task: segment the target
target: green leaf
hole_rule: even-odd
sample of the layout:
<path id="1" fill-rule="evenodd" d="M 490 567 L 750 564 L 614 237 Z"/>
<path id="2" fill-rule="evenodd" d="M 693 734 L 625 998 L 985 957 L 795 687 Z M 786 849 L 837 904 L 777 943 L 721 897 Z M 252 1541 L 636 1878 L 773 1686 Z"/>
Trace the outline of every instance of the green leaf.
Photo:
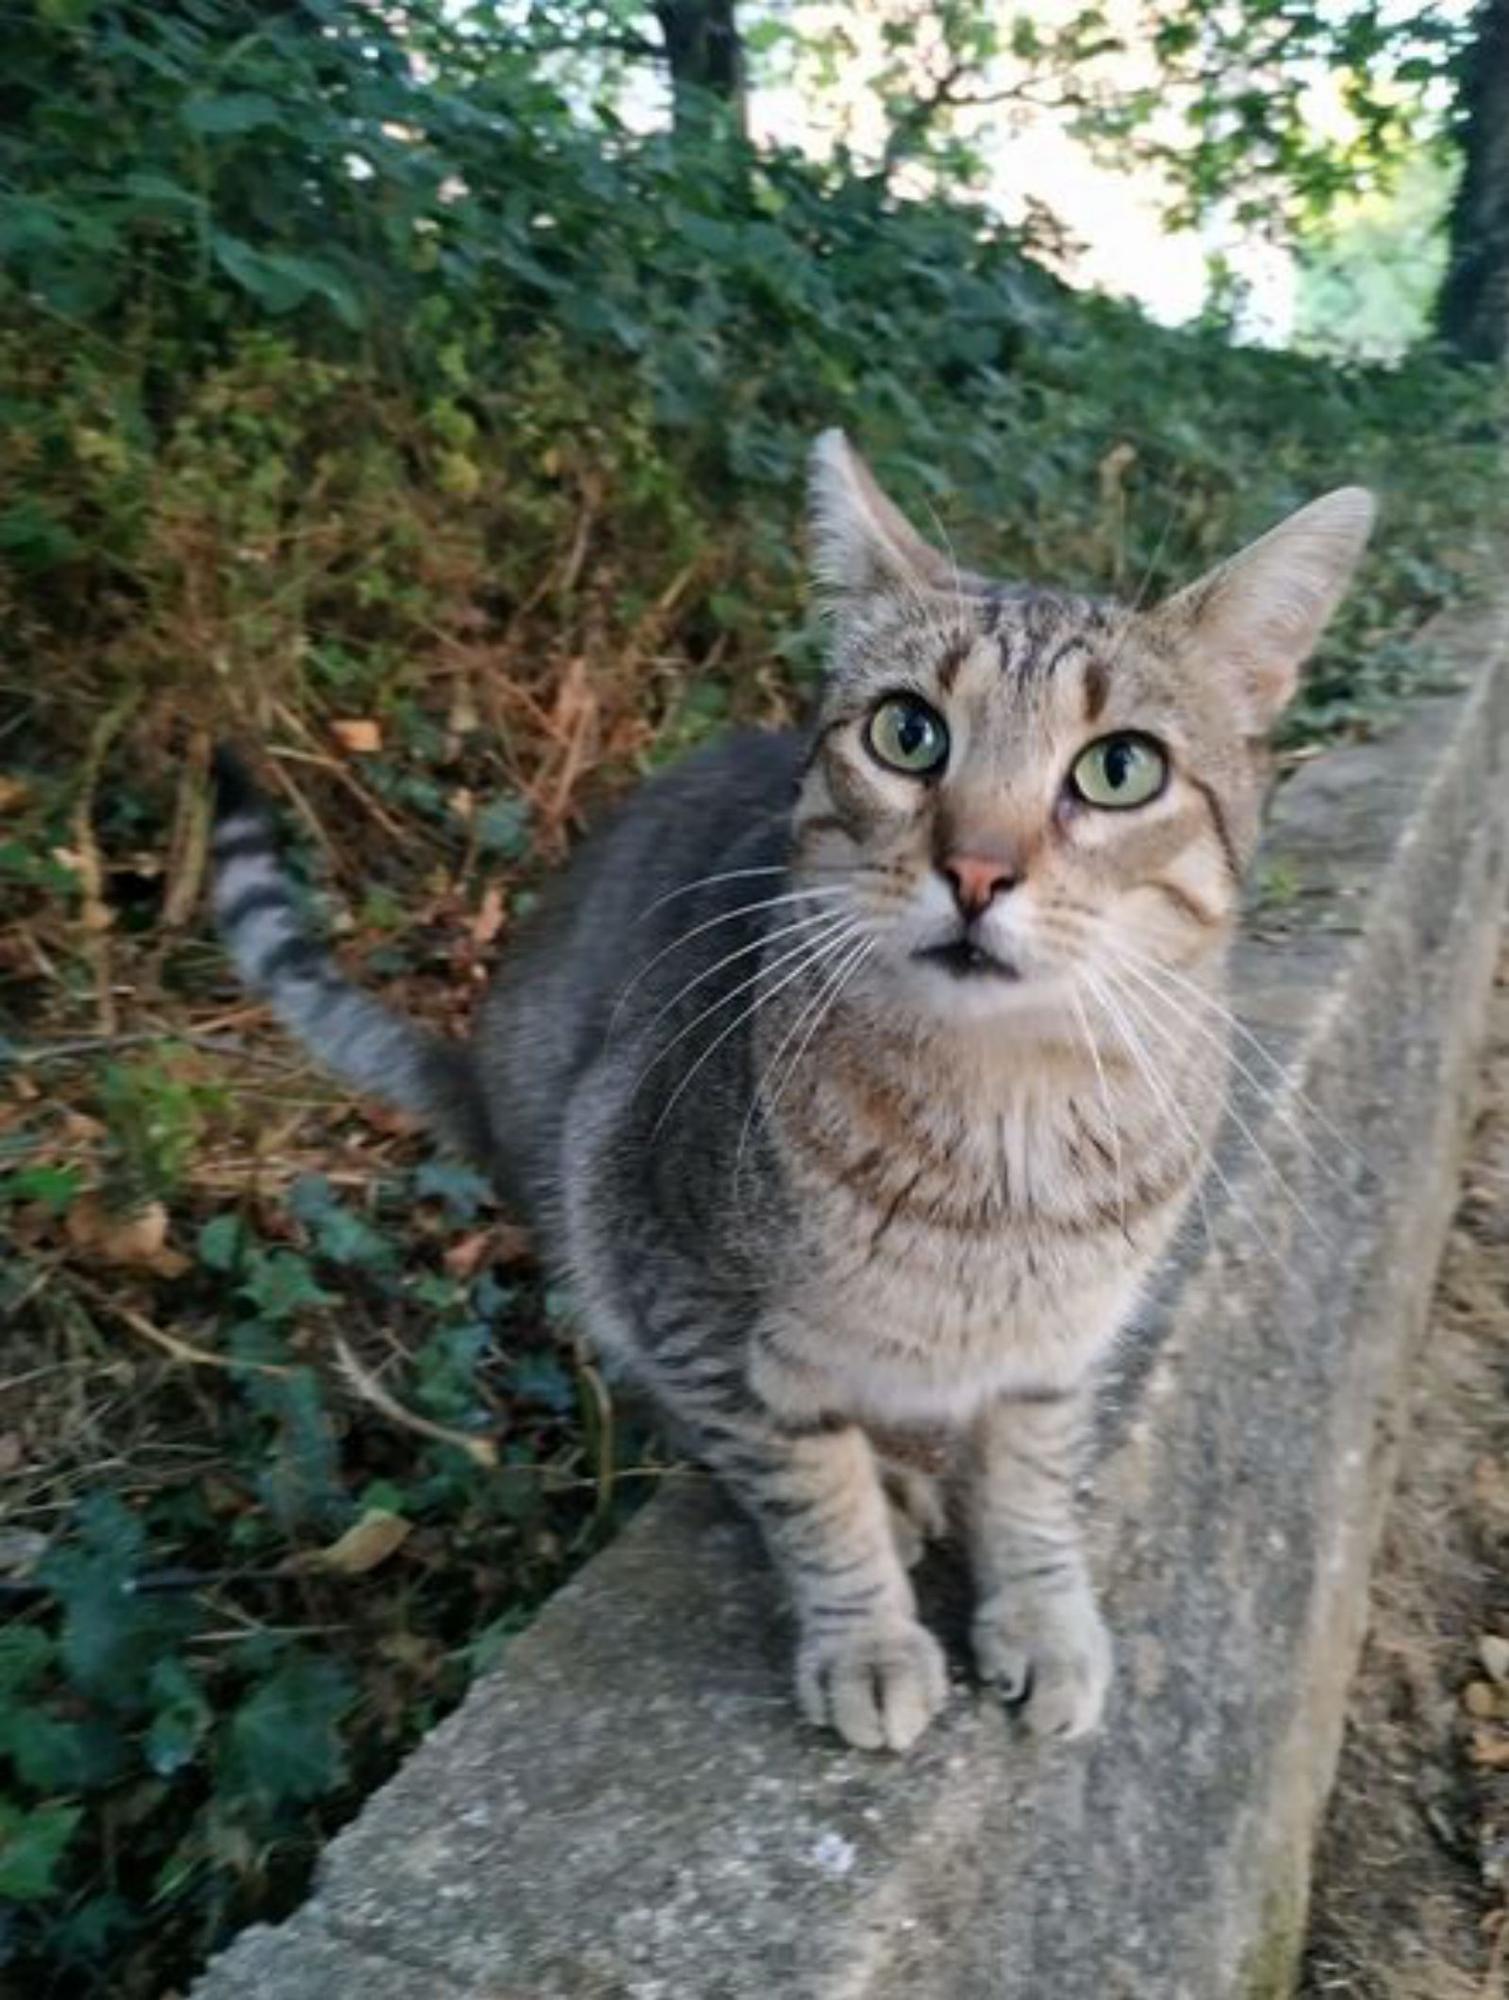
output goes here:
<path id="1" fill-rule="evenodd" d="M 144 1745 L 147 1762 L 159 1776 L 170 1777 L 194 1760 L 214 1716 L 200 1688 L 180 1660 L 171 1657 L 157 1662 L 148 1685 L 155 1712 Z"/>
<path id="2" fill-rule="evenodd" d="M 288 252 L 260 251 L 239 238 L 213 231 L 210 240 L 211 252 L 223 271 L 273 316 L 290 312 L 315 296 L 323 298 L 349 328 L 358 328 L 364 323 L 365 311 L 343 275 L 325 261 Z"/>
<path id="3" fill-rule="evenodd" d="M 38 1793 L 52 1795 L 104 1788 L 119 1779 L 127 1762 L 127 1746 L 120 1732 L 98 1715 L 75 1720 L 66 1719 L 41 1708 L 14 1704 L 0 1711 L 0 1752 L 8 1757 L 20 1779 Z"/>
<path id="4" fill-rule="evenodd" d="M 264 127 L 280 125 L 283 121 L 282 109 L 277 101 L 261 93 L 249 92 L 233 92 L 215 97 L 191 97 L 182 106 L 180 115 L 189 130 L 205 136 L 233 136 Z"/>
<path id="5" fill-rule="evenodd" d="M 223 1274 L 228 1274 L 242 1268 L 252 1241 L 251 1233 L 241 1217 L 228 1213 L 215 1216 L 200 1229 L 197 1241 L 198 1261 L 207 1268 Z"/>
<path id="6" fill-rule="evenodd" d="M 466 1165 L 451 1161 L 437 1160 L 423 1163 L 416 1171 L 414 1178 L 414 1193 L 418 1199 L 437 1199 L 443 1202 L 453 1219 L 461 1224 L 473 1220 L 481 1206 L 492 1198 L 491 1185 L 484 1176 Z"/>
<path id="7" fill-rule="evenodd" d="M 62 1608 L 61 1658 L 73 1686 L 109 1707 L 130 1712 L 144 1704 L 148 1676 L 155 1661 L 189 1631 L 196 1615 L 191 1604 L 139 1592 L 135 1582 L 145 1543 L 140 1523 L 109 1493 L 92 1494 L 79 1508 L 76 1536 L 52 1551 L 38 1567 L 37 1577 Z"/>
<path id="8" fill-rule="evenodd" d="M 300 1654 L 288 1659 L 238 1707 L 227 1728 L 219 1777 L 230 1800 L 246 1799 L 267 1812 L 288 1804 L 308 1803 L 338 1789 L 346 1780 L 346 1766 L 339 1725 L 354 1703 L 356 1690 L 348 1675 L 332 1661 Z"/>
<path id="9" fill-rule="evenodd" d="M 521 859 L 528 850 L 530 821 L 528 802 L 518 799 L 504 798 L 490 802 L 476 817 L 475 830 L 478 843 L 483 852 L 511 860 Z"/>
<path id="10" fill-rule="evenodd" d="M 19 1695 L 34 1684 L 55 1659 L 56 1649 L 51 1638 L 37 1626 L 12 1625 L 0 1629 L 0 1696 Z"/>
<path id="11" fill-rule="evenodd" d="M 80 1168 L 69 1166 L 57 1167 L 37 1166 L 0 1177 L 0 1202 L 41 1202 L 55 1215 L 65 1212 L 83 1185 L 84 1176 Z"/>
<path id="12" fill-rule="evenodd" d="M 292 1251 L 281 1250 L 269 1253 L 253 1251 L 248 1261 L 249 1274 L 238 1290 L 264 1317 L 275 1322 L 290 1319 L 302 1312 L 334 1304 L 336 1298 L 318 1285 L 307 1259 Z"/>
<path id="13" fill-rule="evenodd" d="M 257 1478 L 258 1492 L 286 1533 L 295 1534 L 308 1527 L 325 1531 L 341 1527 L 351 1508 L 340 1482 L 340 1457 L 332 1425 L 315 1371 L 302 1367 L 286 1377 L 261 1382 L 258 1389 L 259 1405 L 276 1416 L 278 1427 L 274 1454 Z"/>
<path id="14" fill-rule="evenodd" d="M 43 1901 L 56 1892 L 56 1871 L 83 1814 L 83 1807 L 48 1803 L 28 1810 L 8 1800 L 0 1799 L 0 1897 L 19 1902 Z"/>

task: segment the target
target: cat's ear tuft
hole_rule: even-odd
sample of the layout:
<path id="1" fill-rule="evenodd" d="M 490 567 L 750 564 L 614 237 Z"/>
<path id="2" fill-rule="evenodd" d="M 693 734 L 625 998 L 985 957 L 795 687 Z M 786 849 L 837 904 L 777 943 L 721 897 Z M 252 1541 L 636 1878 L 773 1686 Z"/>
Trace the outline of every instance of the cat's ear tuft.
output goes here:
<path id="1" fill-rule="evenodd" d="M 920 537 L 886 494 L 840 429 L 822 432 L 811 450 L 809 474 L 809 504 L 812 571 L 816 587 L 825 597 L 841 601 L 892 590 L 947 589 L 954 574 L 950 563 Z"/>
<path id="2" fill-rule="evenodd" d="M 1238 677 L 1253 725 L 1266 730 L 1292 697 L 1301 666 L 1313 650 L 1346 589 L 1369 536 L 1375 515 L 1374 497 L 1365 489 L 1347 486 L 1307 505 L 1164 606 L 1162 615 L 1182 626 L 1198 648 Z"/>

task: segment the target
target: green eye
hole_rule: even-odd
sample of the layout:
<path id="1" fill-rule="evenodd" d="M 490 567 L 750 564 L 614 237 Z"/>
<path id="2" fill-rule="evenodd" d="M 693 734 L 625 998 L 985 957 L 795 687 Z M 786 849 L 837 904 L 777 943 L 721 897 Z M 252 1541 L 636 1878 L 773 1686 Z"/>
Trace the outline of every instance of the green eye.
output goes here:
<path id="1" fill-rule="evenodd" d="M 916 777 L 929 774 L 940 768 L 947 758 L 949 746 L 947 727 L 940 716 L 921 699 L 907 695 L 896 695 L 882 701 L 870 718 L 865 737 L 872 754 L 885 766 Z"/>
<path id="2" fill-rule="evenodd" d="M 1166 781 L 1169 766 L 1165 752 L 1149 737 L 1126 733 L 1105 737 L 1081 752 L 1071 772 L 1071 788 L 1084 802 L 1100 808 L 1121 809 L 1139 806 L 1159 795 Z"/>

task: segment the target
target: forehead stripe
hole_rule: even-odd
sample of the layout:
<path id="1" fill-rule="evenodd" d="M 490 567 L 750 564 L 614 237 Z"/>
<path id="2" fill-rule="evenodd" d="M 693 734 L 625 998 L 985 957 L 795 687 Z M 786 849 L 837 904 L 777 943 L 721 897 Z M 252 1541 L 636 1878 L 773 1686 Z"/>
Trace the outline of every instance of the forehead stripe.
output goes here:
<path id="1" fill-rule="evenodd" d="M 1086 667 L 1083 686 L 1086 724 L 1093 724 L 1103 711 L 1109 693 L 1109 673 L 1104 661 L 1097 657 L 1091 657 Z"/>
<path id="2" fill-rule="evenodd" d="M 973 649 L 974 640 L 972 635 L 960 634 L 946 649 L 935 669 L 939 688 L 946 693 L 951 690 L 960 668 Z"/>

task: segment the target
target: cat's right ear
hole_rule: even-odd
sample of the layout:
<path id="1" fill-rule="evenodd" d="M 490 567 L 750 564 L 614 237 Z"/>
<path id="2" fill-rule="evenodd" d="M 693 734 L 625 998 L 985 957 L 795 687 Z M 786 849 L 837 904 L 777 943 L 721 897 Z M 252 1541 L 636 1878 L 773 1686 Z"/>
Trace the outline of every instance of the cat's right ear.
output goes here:
<path id="1" fill-rule="evenodd" d="M 948 589 L 955 575 L 951 563 L 923 540 L 884 492 L 841 429 L 822 432 L 812 448 L 808 475 L 812 577 L 820 595 L 833 603 L 889 592 Z"/>
<path id="2" fill-rule="evenodd" d="M 1313 650 L 1347 586 L 1368 539 L 1376 511 L 1372 495 L 1363 488 L 1338 489 L 1299 510 L 1209 575 L 1172 598 L 1156 616 L 1187 635 L 1229 676 L 1251 727 L 1266 732 L 1295 691 L 1299 669 Z"/>

